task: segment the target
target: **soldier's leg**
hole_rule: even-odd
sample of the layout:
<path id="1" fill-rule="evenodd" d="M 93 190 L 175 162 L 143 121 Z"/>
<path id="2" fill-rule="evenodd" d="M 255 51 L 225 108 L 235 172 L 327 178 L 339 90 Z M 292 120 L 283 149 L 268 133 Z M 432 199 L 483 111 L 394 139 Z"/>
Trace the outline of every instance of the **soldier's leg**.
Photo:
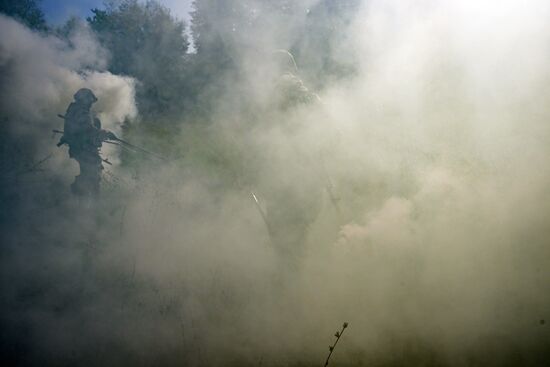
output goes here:
<path id="1" fill-rule="evenodd" d="M 75 181 L 78 192 L 82 195 L 91 196 L 95 196 L 99 194 L 101 175 L 103 169 L 100 156 L 96 153 L 92 152 L 91 153 L 83 154 L 80 161 L 80 174 Z"/>
<path id="2" fill-rule="evenodd" d="M 85 167 L 85 163 L 82 162 L 81 157 L 75 157 L 75 159 L 79 164 L 79 171 L 80 171 L 79 175 L 75 176 L 75 180 L 74 181 L 71 185 L 71 190 L 73 194 L 80 196 L 84 195 L 86 190 L 85 189 L 85 185 L 83 175 L 83 171 L 84 173 L 86 169 Z"/>

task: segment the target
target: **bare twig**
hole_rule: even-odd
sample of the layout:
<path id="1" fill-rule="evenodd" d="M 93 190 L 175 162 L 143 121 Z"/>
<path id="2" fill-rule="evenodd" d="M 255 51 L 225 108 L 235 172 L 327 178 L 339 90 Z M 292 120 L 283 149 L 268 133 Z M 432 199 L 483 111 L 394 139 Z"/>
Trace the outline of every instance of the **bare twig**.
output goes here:
<path id="1" fill-rule="evenodd" d="M 41 169 L 39 169 L 40 164 L 41 165 L 52 157 L 52 154 L 49 154 L 44 158 L 35 163 L 30 167 L 29 167 L 22 171 L 16 173 L 17 178 L 18 177 L 24 174 L 30 173 L 33 172 L 44 171 Z"/>
<path id="2" fill-rule="evenodd" d="M 344 331 L 348 326 L 348 322 L 344 322 L 341 331 L 335 331 L 337 332 L 333 335 L 337 338 L 336 339 L 333 345 L 329 346 L 329 353 L 325 362 L 324 367 L 327 367 L 329 363 L 330 358 L 334 350 Z"/>

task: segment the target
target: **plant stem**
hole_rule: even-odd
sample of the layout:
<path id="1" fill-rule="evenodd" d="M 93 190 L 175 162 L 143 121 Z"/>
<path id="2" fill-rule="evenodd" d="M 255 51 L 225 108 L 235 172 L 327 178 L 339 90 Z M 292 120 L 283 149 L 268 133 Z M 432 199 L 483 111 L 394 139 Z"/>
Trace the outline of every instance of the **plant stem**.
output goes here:
<path id="1" fill-rule="evenodd" d="M 327 367 L 329 363 L 330 358 L 343 333 L 349 324 L 345 323 L 344 324 L 341 331 L 338 334 L 337 332 L 336 340 L 333 345 L 329 348 L 330 350 L 324 365 L 324 367 Z"/>

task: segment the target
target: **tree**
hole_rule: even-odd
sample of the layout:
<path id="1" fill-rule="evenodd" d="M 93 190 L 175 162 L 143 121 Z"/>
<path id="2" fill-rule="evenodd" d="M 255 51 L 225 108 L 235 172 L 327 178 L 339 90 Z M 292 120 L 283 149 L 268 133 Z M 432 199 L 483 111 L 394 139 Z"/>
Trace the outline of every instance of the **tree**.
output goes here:
<path id="1" fill-rule="evenodd" d="M 287 36 L 294 31 L 295 22 L 295 13 L 304 10 L 304 6 L 295 1 L 285 0 L 195 0 L 193 4 L 192 21 L 191 28 L 197 54 L 213 54 L 222 52 L 225 54 L 222 60 L 228 57 L 237 59 L 239 51 L 254 49 L 265 51 L 291 46 Z"/>
<path id="2" fill-rule="evenodd" d="M 208 110 L 222 96 L 226 103 L 236 96 L 229 90 L 237 83 L 242 75 L 249 72 L 248 68 L 254 67 L 268 58 L 271 53 L 280 48 L 287 48 L 291 43 L 288 39 L 293 30 L 293 17 L 297 10 L 304 7 L 295 1 L 287 0 L 194 0 L 193 5 L 191 29 L 196 51 L 194 58 L 196 67 L 194 72 L 197 89 L 201 91 L 201 97 L 198 103 L 203 106 L 203 110 Z"/>
<path id="3" fill-rule="evenodd" d="M 43 31 L 48 29 L 43 12 L 40 8 L 39 5 L 40 0 L 0 0 L 0 12 L 16 19 L 25 24 L 32 29 Z"/>
<path id="4" fill-rule="evenodd" d="M 133 76 L 139 81 L 136 92 L 136 99 L 141 115 L 157 118 L 181 112 L 185 105 L 185 99 L 187 92 L 185 85 L 187 54 L 189 44 L 184 22 L 172 16 L 169 10 L 156 1 L 148 1 L 144 4 L 136 0 L 125 0 L 114 5 L 107 5 L 106 9 L 93 9 L 93 17 L 87 19 L 92 29 L 96 32 L 101 43 L 111 54 L 109 69 L 112 73 Z"/>
<path id="5" fill-rule="evenodd" d="M 234 77 L 236 70 L 235 53 L 239 51 L 234 41 L 240 32 L 242 22 L 240 18 L 243 12 L 243 2 L 238 0 L 194 0 L 191 15 L 191 30 L 196 51 L 193 57 L 193 77 L 190 81 L 193 89 L 197 91 L 197 107 L 203 111 L 209 111 L 218 98 L 224 93 L 228 80 Z"/>
<path id="6" fill-rule="evenodd" d="M 351 44 L 348 39 L 350 32 L 349 28 L 360 5 L 360 0 L 320 0 L 310 9 L 301 37 L 292 47 L 293 52 L 298 62 L 303 68 L 308 80 L 314 82 L 316 88 L 321 88 L 332 81 L 354 75 L 356 61 Z"/>

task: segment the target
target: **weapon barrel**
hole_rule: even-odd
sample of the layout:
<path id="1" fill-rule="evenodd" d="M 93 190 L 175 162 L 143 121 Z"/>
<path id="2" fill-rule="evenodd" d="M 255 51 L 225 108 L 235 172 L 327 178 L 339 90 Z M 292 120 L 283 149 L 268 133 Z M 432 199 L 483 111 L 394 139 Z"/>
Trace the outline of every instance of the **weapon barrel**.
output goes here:
<path id="1" fill-rule="evenodd" d="M 251 194 L 255 203 L 256 207 L 260 214 L 267 228 L 269 235 L 271 236 L 272 233 L 271 228 L 267 219 L 267 217 L 265 213 L 259 203 L 259 201 L 257 197 L 254 192 L 251 192 Z"/>
<path id="2" fill-rule="evenodd" d="M 167 159 L 159 155 L 132 144 L 117 137 L 113 134 L 114 138 L 112 138 L 113 142 L 105 141 L 107 143 L 118 145 L 136 150 L 154 157 L 161 160 L 166 161 L 167 161 Z M 53 129 L 52 132 L 58 134 L 64 134 L 64 131 Z M 58 115 L 59 117 L 64 118 L 64 116 L 60 115 Z"/>
<path id="3" fill-rule="evenodd" d="M 132 144 L 117 137 L 114 140 L 122 144 L 139 151 L 144 153 L 155 157 L 162 160 L 166 161 L 167 159 L 161 156 L 142 148 L 138 146 Z"/>

